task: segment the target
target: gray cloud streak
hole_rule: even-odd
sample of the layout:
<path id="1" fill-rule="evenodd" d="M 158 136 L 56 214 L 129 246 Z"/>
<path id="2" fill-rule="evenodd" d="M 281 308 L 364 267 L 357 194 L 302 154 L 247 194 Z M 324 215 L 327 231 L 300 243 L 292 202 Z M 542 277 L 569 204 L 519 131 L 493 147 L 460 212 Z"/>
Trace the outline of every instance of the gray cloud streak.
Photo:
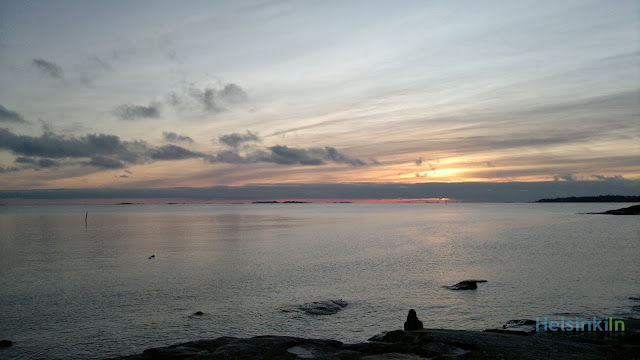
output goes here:
<path id="1" fill-rule="evenodd" d="M 43 74 L 49 76 L 53 78 L 62 79 L 64 78 L 64 76 L 62 68 L 53 62 L 48 61 L 38 58 L 40 59 L 33 59 L 32 64 Z"/>
<path id="2" fill-rule="evenodd" d="M 209 162 L 242 163 L 261 163 L 259 162 L 273 163 L 281 165 L 299 165 L 316 166 L 323 165 L 329 162 L 347 164 L 353 166 L 363 166 L 368 164 L 365 161 L 345 155 L 332 147 L 318 148 L 294 148 L 282 145 L 270 146 L 264 150 L 256 150 L 244 156 L 241 155 L 234 151 L 227 150 L 206 158 Z"/>
<path id="3" fill-rule="evenodd" d="M 168 94 L 165 101 L 170 105 L 179 108 L 188 107 L 194 104 L 202 108 L 205 112 L 214 113 L 222 112 L 228 110 L 228 107 L 232 107 L 247 102 L 249 98 L 246 92 L 238 85 L 233 83 L 229 83 L 219 90 L 211 87 L 197 88 L 193 86 L 188 86 L 179 91 L 174 91 Z"/>
<path id="4" fill-rule="evenodd" d="M 157 160 L 179 160 L 193 158 L 201 158 L 208 157 L 206 154 L 198 152 L 194 152 L 185 148 L 175 145 L 169 144 L 150 150 L 149 154 L 152 159 Z"/>
<path id="5" fill-rule="evenodd" d="M 174 132 L 169 132 L 163 131 L 163 139 L 168 142 L 177 142 L 194 143 L 194 141 L 191 137 L 187 136 L 180 135 Z"/>
<path id="6" fill-rule="evenodd" d="M 246 134 L 236 133 L 221 135 L 218 139 L 220 143 L 233 147 L 237 147 L 243 143 L 250 142 L 262 142 L 261 138 L 256 134 L 251 132 L 252 131 L 247 131 Z"/>
<path id="7" fill-rule="evenodd" d="M 45 158 L 43 159 L 39 159 L 24 157 L 19 157 L 14 160 L 15 163 L 22 164 L 27 164 L 31 165 L 37 169 L 44 168 L 56 167 L 60 166 L 60 162 L 50 159 Z"/>
<path id="8" fill-rule="evenodd" d="M 84 163 L 84 164 L 100 168 L 107 169 L 113 169 L 124 168 L 125 166 L 121 161 L 108 157 L 98 155 L 91 158 L 89 162 Z"/>
<path id="9" fill-rule="evenodd" d="M 0 122 L 19 123 L 29 123 L 23 118 L 24 117 L 15 111 L 11 110 L 10 110 L 1 105 L 0 106 Z"/>
<path id="10" fill-rule="evenodd" d="M 156 118 L 160 117 L 160 112 L 158 104 L 150 104 L 149 106 L 145 106 L 129 104 L 124 104 L 115 108 L 112 112 L 116 116 L 121 119 L 126 120 L 134 120 L 142 118 Z"/>

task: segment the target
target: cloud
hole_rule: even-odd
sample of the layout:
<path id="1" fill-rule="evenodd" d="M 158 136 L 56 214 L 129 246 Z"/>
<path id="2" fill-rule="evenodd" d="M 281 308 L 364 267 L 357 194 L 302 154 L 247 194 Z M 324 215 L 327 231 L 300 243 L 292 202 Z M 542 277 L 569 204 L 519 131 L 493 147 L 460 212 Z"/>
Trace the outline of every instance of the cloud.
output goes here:
<path id="1" fill-rule="evenodd" d="M 220 112 L 225 109 L 218 105 L 216 99 L 216 91 L 210 88 L 206 88 L 203 90 L 192 88 L 189 91 L 190 96 L 203 106 L 204 110 L 208 112 Z"/>
<path id="2" fill-rule="evenodd" d="M 247 130 L 246 134 L 236 133 L 229 134 L 223 135 L 218 138 L 219 142 L 232 147 L 237 147 L 241 144 L 247 142 L 258 142 L 262 141 L 258 135 Z"/>
<path id="3" fill-rule="evenodd" d="M 317 166 L 326 164 L 327 162 L 340 163 L 356 166 L 363 166 L 368 164 L 365 161 L 345 155 L 332 147 L 318 148 L 294 148 L 282 145 L 275 145 L 262 150 L 257 150 L 243 156 L 234 151 L 227 150 L 206 158 L 209 162 L 241 163 L 261 163 L 259 162 L 273 163 L 281 165 L 300 165 Z"/>
<path id="4" fill-rule="evenodd" d="M 89 158 L 97 156 L 114 156 L 124 161 L 133 162 L 137 162 L 141 160 L 141 156 L 147 149 L 145 142 L 123 142 L 117 135 L 97 134 L 90 134 L 80 137 L 66 137 L 47 131 L 39 137 L 15 134 L 7 129 L 0 129 L 0 149 L 5 149 L 10 151 L 17 155 L 32 157 L 63 158 Z"/>
<path id="5" fill-rule="evenodd" d="M 168 144 L 155 149 L 151 149 L 149 153 L 151 158 L 155 160 L 179 160 L 193 158 L 203 158 L 208 156 L 205 153 L 195 152 L 179 146 Z"/>
<path id="6" fill-rule="evenodd" d="M 143 163 L 157 161 L 167 161 L 199 158 L 212 163 L 244 164 L 261 163 L 273 163 L 281 165 L 301 165 L 318 166 L 328 163 L 347 164 L 353 166 L 368 165 L 365 161 L 344 154 L 332 147 L 316 148 L 293 148 L 282 145 L 278 145 L 262 149 L 257 149 L 249 153 L 240 154 L 235 150 L 226 150 L 213 154 L 194 151 L 177 145 L 169 144 L 158 147 L 153 147 L 142 141 L 122 141 L 117 135 L 99 134 L 89 134 L 79 137 L 62 136 L 45 129 L 41 136 L 18 135 L 6 129 L 0 129 L 0 149 L 8 150 L 18 156 L 14 162 L 36 169 L 66 165 L 82 165 L 101 169 L 121 169 L 126 167 L 128 163 Z M 88 159 L 81 161 L 67 160 L 60 162 L 50 159 Z M 126 169 L 125 173 L 132 173 Z"/>
<path id="7" fill-rule="evenodd" d="M 166 103 L 177 108 L 182 109 L 188 108 L 196 106 L 202 108 L 205 112 L 216 113 L 225 111 L 229 108 L 244 103 L 248 101 L 248 95 L 241 87 L 233 83 L 228 83 L 221 90 L 207 86 L 203 88 L 199 88 L 192 85 L 183 87 L 181 90 L 170 92 L 166 97 Z"/>
<path id="8" fill-rule="evenodd" d="M 341 163 L 348 164 L 354 166 L 363 166 L 367 163 L 357 158 L 354 158 L 339 152 L 333 147 L 326 147 L 323 149 L 311 149 L 318 154 L 322 155 L 325 159 L 332 161 L 336 163 Z"/>
<path id="9" fill-rule="evenodd" d="M 50 159 L 45 158 L 39 159 L 32 158 L 28 157 L 18 157 L 13 161 L 18 164 L 23 164 L 32 165 L 24 168 L 36 169 L 37 170 L 43 168 L 59 167 L 61 165 L 60 162 Z M 18 170 L 18 168 L 15 169 Z"/>
<path id="10" fill-rule="evenodd" d="M 244 164 L 254 162 L 246 157 L 244 157 L 233 151 L 229 150 L 224 151 L 220 152 L 213 156 L 207 158 L 208 161 L 213 162 L 217 162 L 235 164 Z"/>
<path id="11" fill-rule="evenodd" d="M 609 182 L 613 182 L 628 181 L 621 175 L 607 176 L 601 175 L 592 175 L 590 176 L 600 181 Z"/>
<path id="12" fill-rule="evenodd" d="M 16 167 L 6 167 L 0 166 L 0 173 L 8 173 L 17 171 L 21 170 L 20 168 Z"/>
<path id="13" fill-rule="evenodd" d="M 180 135 L 174 132 L 167 132 L 163 131 L 163 137 L 165 141 L 170 142 L 179 142 L 194 143 L 194 141 L 191 137 L 187 136 Z"/>
<path id="14" fill-rule="evenodd" d="M 145 106 L 129 104 L 124 104 L 115 108 L 112 112 L 114 115 L 124 120 L 135 120 L 141 118 L 158 118 L 160 115 L 159 104 L 150 104 L 149 106 Z"/>
<path id="15" fill-rule="evenodd" d="M 270 152 L 269 156 L 261 158 L 262 161 L 273 162 L 279 164 L 289 165 L 293 164 L 310 165 L 321 165 L 325 163 L 323 160 L 324 156 L 313 149 L 294 148 L 290 148 L 286 146 L 278 145 L 269 147 Z"/>
<path id="16" fill-rule="evenodd" d="M 108 169 L 116 169 L 125 167 L 125 165 L 119 160 L 108 157 L 98 155 L 93 157 L 92 157 L 90 161 L 84 164 L 101 168 Z"/>
<path id="17" fill-rule="evenodd" d="M 40 159 L 37 161 L 37 165 L 41 168 L 57 167 L 61 164 L 57 161 L 44 158 L 46 159 Z"/>
<path id="18" fill-rule="evenodd" d="M 52 77 L 52 78 L 63 79 L 64 77 L 62 68 L 53 62 L 48 61 L 41 59 L 33 59 L 32 64 L 43 74 Z"/>
<path id="19" fill-rule="evenodd" d="M 571 182 L 572 181 L 576 181 L 575 177 L 571 174 L 566 174 L 562 175 L 555 175 L 554 177 L 554 181 L 558 182 L 559 181 L 567 181 Z"/>
<path id="20" fill-rule="evenodd" d="M 23 118 L 24 117 L 15 111 L 11 110 L 10 110 L 1 105 L 0 106 L 0 122 L 22 123 L 29 123 Z"/>
<path id="21" fill-rule="evenodd" d="M 228 83 L 223 89 L 218 92 L 220 98 L 228 103 L 236 104 L 237 103 L 243 103 L 248 101 L 248 96 L 246 92 L 239 86 L 233 83 Z"/>

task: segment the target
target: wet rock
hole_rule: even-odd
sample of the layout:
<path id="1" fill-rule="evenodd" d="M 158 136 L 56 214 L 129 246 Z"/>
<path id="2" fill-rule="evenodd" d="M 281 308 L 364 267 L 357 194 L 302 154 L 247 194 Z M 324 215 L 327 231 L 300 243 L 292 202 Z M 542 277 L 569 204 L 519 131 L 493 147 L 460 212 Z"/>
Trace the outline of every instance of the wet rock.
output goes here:
<path id="1" fill-rule="evenodd" d="M 423 329 L 423 324 L 418 318 L 415 310 L 411 309 L 408 314 L 406 322 L 404 324 L 404 329 L 408 331 Z"/>
<path id="2" fill-rule="evenodd" d="M 578 359 L 632 359 L 640 350 L 640 344 L 636 333 L 623 333 L 621 338 L 599 338 L 594 342 L 592 334 L 582 332 L 570 335 L 541 333 L 533 336 L 515 336 L 510 334 L 455 330 L 433 329 L 425 329 L 408 332 L 400 330 L 388 332 L 374 338 L 382 340 L 365 343 L 346 344 L 333 340 L 310 339 L 282 336 L 263 336 L 242 339 L 229 337 L 185 343 L 164 348 L 149 349 L 141 354 L 116 358 L 120 360 L 177 359 L 286 359 L 305 358 L 324 359 L 405 360 L 421 358 L 446 359 L 515 359 L 530 360 L 546 358 L 571 360 Z"/>
<path id="3" fill-rule="evenodd" d="M 537 331 L 536 327 L 537 323 L 535 320 L 527 319 L 508 320 L 502 327 L 502 329 L 489 329 L 484 331 L 491 332 L 508 333 L 518 335 L 531 335 Z"/>
<path id="4" fill-rule="evenodd" d="M 201 316 L 205 314 L 201 311 L 198 311 L 192 314 L 194 316 Z"/>
<path id="5" fill-rule="evenodd" d="M 311 315 L 329 315 L 334 314 L 341 310 L 349 304 L 345 301 L 341 300 L 329 300 L 325 301 L 315 302 L 306 303 L 302 305 L 282 309 L 283 312 L 301 311 Z"/>
<path id="6" fill-rule="evenodd" d="M 487 282 L 487 280 L 465 280 L 451 286 L 445 287 L 451 290 L 473 290 L 477 289 L 477 283 L 480 283 Z"/>
<path id="7" fill-rule="evenodd" d="M 12 341 L 8 340 L 0 340 L 0 348 L 7 348 L 12 346 L 13 345 Z"/>

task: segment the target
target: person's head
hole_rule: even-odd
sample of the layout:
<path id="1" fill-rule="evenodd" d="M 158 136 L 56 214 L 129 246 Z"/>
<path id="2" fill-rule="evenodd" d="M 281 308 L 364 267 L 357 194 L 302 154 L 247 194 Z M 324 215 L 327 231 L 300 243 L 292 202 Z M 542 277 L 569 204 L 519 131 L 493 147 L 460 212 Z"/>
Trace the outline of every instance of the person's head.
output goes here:
<path id="1" fill-rule="evenodd" d="M 407 317 L 408 321 L 410 319 L 417 319 L 417 315 L 415 310 L 414 309 L 410 309 Z"/>

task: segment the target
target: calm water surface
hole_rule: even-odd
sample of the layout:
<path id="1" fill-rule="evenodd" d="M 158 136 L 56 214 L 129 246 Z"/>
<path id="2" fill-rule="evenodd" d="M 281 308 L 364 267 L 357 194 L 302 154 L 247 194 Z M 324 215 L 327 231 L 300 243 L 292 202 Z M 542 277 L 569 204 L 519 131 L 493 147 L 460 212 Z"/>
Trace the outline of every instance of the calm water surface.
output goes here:
<path id="1" fill-rule="evenodd" d="M 203 338 L 273 334 L 337 339 L 348 342 L 362 341 L 381 331 L 401 328 L 408 309 L 415 308 L 426 327 L 477 329 L 500 326 L 509 319 L 570 316 L 634 316 L 631 297 L 640 297 L 640 224 L 638 217 L 577 214 L 618 208 L 625 204 L 311 204 L 78 206 L 0 207 L 0 339 L 14 340 L 14 347 L 0 350 L 0 359 L 65 359 L 102 358 L 140 352 L 146 348 Z M 295 304 L 341 298 L 350 303 L 343 311 L 331 316 L 312 316 L 301 313 L 280 311 Z M 442 287 L 466 279 L 488 279 L 475 291 L 451 291 Z M 84 213 L 89 210 L 88 227 L 84 223 Z M 190 316 L 197 311 L 205 312 L 201 317 Z"/>

